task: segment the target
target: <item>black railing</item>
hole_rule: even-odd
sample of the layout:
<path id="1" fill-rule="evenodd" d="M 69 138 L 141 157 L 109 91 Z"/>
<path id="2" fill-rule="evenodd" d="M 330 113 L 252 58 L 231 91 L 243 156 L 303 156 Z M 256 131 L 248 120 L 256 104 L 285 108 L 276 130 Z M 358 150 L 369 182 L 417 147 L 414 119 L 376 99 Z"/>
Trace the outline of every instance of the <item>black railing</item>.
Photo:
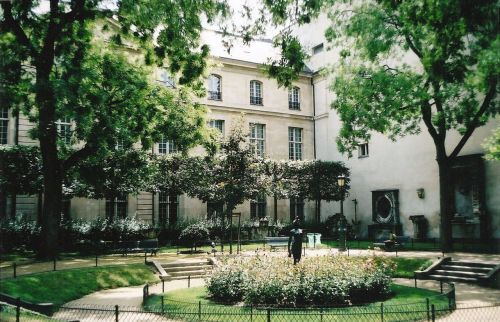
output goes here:
<path id="1" fill-rule="evenodd" d="M 293 101 L 289 101 L 289 109 L 294 110 L 300 110 L 300 102 Z"/>
<path id="2" fill-rule="evenodd" d="M 263 105 L 263 101 L 262 97 L 250 96 L 250 104 L 253 105 Z"/>
<path id="3" fill-rule="evenodd" d="M 208 91 L 208 99 L 213 100 L 221 100 L 221 92 L 217 91 Z"/>

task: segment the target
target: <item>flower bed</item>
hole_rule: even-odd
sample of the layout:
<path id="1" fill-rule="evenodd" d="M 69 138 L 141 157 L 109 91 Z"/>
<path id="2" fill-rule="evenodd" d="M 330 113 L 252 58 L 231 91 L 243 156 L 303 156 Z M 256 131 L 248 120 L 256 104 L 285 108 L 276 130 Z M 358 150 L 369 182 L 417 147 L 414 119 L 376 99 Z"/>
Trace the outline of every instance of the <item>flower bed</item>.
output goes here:
<path id="1" fill-rule="evenodd" d="M 311 257 L 294 266 L 291 260 L 284 258 L 261 256 L 246 258 L 242 257 L 234 258 L 223 258 L 220 264 L 215 267 L 211 277 L 207 280 L 207 288 L 211 296 L 215 300 L 228 303 L 243 301 L 248 304 L 257 305 L 268 305 L 288 307 L 301 306 L 329 306 L 371 302 L 387 298 L 390 294 L 391 274 L 395 265 L 388 259 L 377 257 L 360 257 L 334 256 Z"/>

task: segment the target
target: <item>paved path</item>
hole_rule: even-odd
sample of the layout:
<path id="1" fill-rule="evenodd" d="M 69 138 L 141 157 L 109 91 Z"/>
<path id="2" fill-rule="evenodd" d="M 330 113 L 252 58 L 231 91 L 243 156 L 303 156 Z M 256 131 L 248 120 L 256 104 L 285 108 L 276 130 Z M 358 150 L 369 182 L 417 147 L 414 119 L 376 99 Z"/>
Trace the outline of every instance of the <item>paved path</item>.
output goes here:
<path id="1" fill-rule="evenodd" d="M 500 322 L 500 306 L 492 306 L 500 303 L 500 291 L 462 283 L 456 283 L 457 305 L 458 309 L 451 314 L 441 319 L 443 321 L 471 321 Z M 137 286 L 97 292 L 66 304 L 65 307 L 81 307 L 98 305 L 108 308 L 119 305 L 121 309 L 120 314 L 120 321 L 168 321 L 163 317 L 148 313 L 133 312 L 142 308 L 142 286 Z M 83 322 L 98 321 L 115 321 L 114 312 L 101 312 L 80 310 L 76 311 L 68 310 L 61 310 L 54 317 L 68 319 L 78 319 Z M 398 256 L 402 257 L 438 259 L 443 256 L 442 252 L 407 251 L 395 253 L 372 250 L 349 250 L 349 256 L 383 255 L 390 257 Z M 460 260 L 493 263 L 500 263 L 500 255 L 494 254 L 449 253 L 445 255 Z M 111 255 L 99 257 L 98 265 L 117 265 L 144 262 L 144 258 L 138 255 L 126 256 Z M 63 260 L 57 262 L 57 269 L 64 269 L 80 267 L 90 267 L 95 265 L 95 258 Z M 54 264 L 50 263 L 34 263 L 17 268 L 19 275 L 42 271 L 52 270 Z M 179 255 L 169 253 L 158 255 L 155 259 L 161 262 L 171 262 L 183 259 L 192 259 L 199 256 Z M 329 254 L 333 255 L 340 254 L 336 249 L 306 249 L 306 256 L 317 256 Z M 187 280 L 165 282 L 165 291 L 187 287 Z M 419 287 L 439 290 L 439 283 L 432 281 L 419 281 Z M 395 279 L 396 283 L 404 285 L 413 286 L 414 281 L 410 279 Z M 150 293 L 161 293 L 161 282 L 150 288 Z M 6 271 L 4 266 L 0 272 L 1 278 L 12 277 L 12 272 Z M 200 286 L 205 284 L 202 279 L 192 279 L 191 286 Z M 277 252 L 265 252 L 271 256 L 285 256 L 285 251 Z M 245 251 L 241 255 L 252 256 L 263 251 Z M 490 306 L 490 308 L 477 309 L 478 306 Z M 130 312 L 121 312 L 126 306 Z"/>

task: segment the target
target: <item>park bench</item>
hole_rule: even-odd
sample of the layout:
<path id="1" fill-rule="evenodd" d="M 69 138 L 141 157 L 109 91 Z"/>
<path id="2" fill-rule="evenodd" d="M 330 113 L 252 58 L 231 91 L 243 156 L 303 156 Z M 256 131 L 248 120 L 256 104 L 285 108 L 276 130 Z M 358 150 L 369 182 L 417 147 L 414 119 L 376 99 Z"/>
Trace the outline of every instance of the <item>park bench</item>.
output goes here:
<path id="1" fill-rule="evenodd" d="M 396 237 L 392 240 L 388 238 L 386 239 L 380 239 L 373 243 L 373 247 L 377 247 L 385 251 L 395 251 L 399 250 L 404 249 L 406 243 L 410 242 L 410 237 L 408 236 L 394 236 Z"/>
<path id="2" fill-rule="evenodd" d="M 288 247 L 288 243 L 289 237 L 265 237 L 265 245 L 269 246 L 271 249 L 272 251 L 274 248 L 283 247 Z"/>
<path id="3" fill-rule="evenodd" d="M 125 256 L 125 255 L 133 253 L 149 253 L 152 255 L 156 255 L 159 249 L 158 243 L 158 239 L 146 239 L 148 240 L 132 241 L 122 241 L 118 242 L 117 246 L 114 250 L 115 253 L 120 253 Z"/>

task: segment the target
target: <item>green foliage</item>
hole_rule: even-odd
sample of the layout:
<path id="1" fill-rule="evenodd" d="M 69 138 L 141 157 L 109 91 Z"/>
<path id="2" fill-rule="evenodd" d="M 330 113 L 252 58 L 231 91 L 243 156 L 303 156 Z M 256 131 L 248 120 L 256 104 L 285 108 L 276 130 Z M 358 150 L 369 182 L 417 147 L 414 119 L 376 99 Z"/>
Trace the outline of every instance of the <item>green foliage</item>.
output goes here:
<path id="1" fill-rule="evenodd" d="M 187 227 L 180 233 L 179 240 L 184 243 L 192 247 L 200 244 L 208 240 L 209 236 L 209 231 L 202 222 L 198 223 L 192 224 Z"/>
<path id="2" fill-rule="evenodd" d="M 15 279 L 2 280 L 2 292 L 14 297 L 19 297 L 27 301 L 35 303 L 46 303 L 51 302 L 58 306 L 73 300 L 78 299 L 86 295 L 100 290 L 138 285 L 141 285 L 145 283 L 157 281 L 157 278 L 151 269 L 143 264 L 133 264 L 128 265 L 101 267 L 81 268 L 50 272 L 21 276 Z"/>
<path id="3" fill-rule="evenodd" d="M 149 190 L 150 179 L 153 171 L 150 160 L 150 156 L 145 152 L 138 150 L 129 149 L 112 151 L 104 156 L 98 155 L 90 157 L 71 170 L 68 175 L 65 193 L 69 195 L 98 199 L 121 194 L 136 194 L 140 192 Z"/>
<path id="4" fill-rule="evenodd" d="M 327 37 L 342 53 L 339 63 L 334 68 L 335 79 L 332 88 L 337 97 L 331 106 L 337 110 L 343 123 L 338 142 L 341 151 L 349 152 L 359 144 L 370 139 L 373 130 L 394 139 L 409 134 L 419 133 L 422 119 L 435 141 L 444 140 L 447 130 L 456 129 L 464 136 L 465 142 L 476 127 L 483 125 L 500 111 L 498 92 L 500 70 L 498 66 L 499 56 L 498 20 L 495 13 L 498 9 L 497 1 L 484 1 L 478 4 L 467 1 L 417 1 L 395 2 L 390 0 L 356 2 L 347 10 L 340 5 L 349 1 L 335 1 L 330 16 L 333 23 L 326 33 Z M 455 157 L 462 148 L 459 144 L 451 154 Z"/>
<path id="5" fill-rule="evenodd" d="M 15 218 L 0 220 L 1 247 L 4 251 L 9 252 L 16 248 L 27 249 L 33 249 L 36 242 L 39 237 L 40 231 L 40 227 L 33 221 L 21 214 L 17 214 Z"/>
<path id="6" fill-rule="evenodd" d="M 493 135 L 484 142 L 483 147 L 485 148 L 486 152 L 486 159 L 489 160 L 500 160 L 500 127 L 493 131 Z"/>
<path id="7" fill-rule="evenodd" d="M 375 257 L 361 257 L 331 256 L 307 258 L 295 266 L 289 259 L 273 257 L 258 257 L 244 258 L 222 259 L 222 263 L 214 269 L 212 276 L 207 280 L 207 288 L 214 300 L 234 302 L 243 299 L 247 304 L 262 305 L 295 306 L 307 306 L 311 305 L 328 306 L 338 304 L 370 302 L 387 297 L 390 292 L 391 274 L 393 270 L 393 264 L 387 259 Z"/>
<path id="8" fill-rule="evenodd" d="M 282 54 L 278 60 L 269 59 L 269 60 L 265 68 L 266 73 L 272 78 L 276 79 L 278 86 L 291 87 L 294 81 L 298 79 L 301 72 L 303 72 L 306 66 L 305 61 L 308 57 L 301 45 L 297 37 L 295 37 L 289 34 L 285 34 L 280 37 L 275 38 L 273 45 L 280 48 Z"/>
<path id="9" fill-rule="evenodd" d="M 187 192 L 190 195 L 198 198 L 203 201 L 222 202 L 226 204 L 226 214 L 230 214 L 236 206 L 248 199 L 254 198 L 259 192 L 263 191 L 264 183 L 265 179 L 255 157 L 251 147 L 246 141 L 248 134 L 244 132 L 243 119 L 242 117 L 239 122 L 236 123 L 227 139 L 220 144 L 220 151 L 216 155 L 203 159 L 193 159 L 190 168 L 198 174 L 197 178 L 198 184 L 190 187 Z"/>
<path id="10" fill-rule="evenodd" d="M 390 259 L 395 263 L 396 269 L 395 269 L 393 277 L 398 278 L 414 278 L 414 272 L 418 270 L 422 270 L 428 268 L 432 263 L 431 259 L 424 258 L 413 258 L 398 257 Z"/>
<path id="11" fill-rule="evenodd" d="M 8 194 L 36 194 L 42 190 L 42 180 L 41 159 L 40 152 L 38 147 L 17 145 L 11 146 L 5 146 L 3 144 L 0 148 L 0 189 Z"/>

